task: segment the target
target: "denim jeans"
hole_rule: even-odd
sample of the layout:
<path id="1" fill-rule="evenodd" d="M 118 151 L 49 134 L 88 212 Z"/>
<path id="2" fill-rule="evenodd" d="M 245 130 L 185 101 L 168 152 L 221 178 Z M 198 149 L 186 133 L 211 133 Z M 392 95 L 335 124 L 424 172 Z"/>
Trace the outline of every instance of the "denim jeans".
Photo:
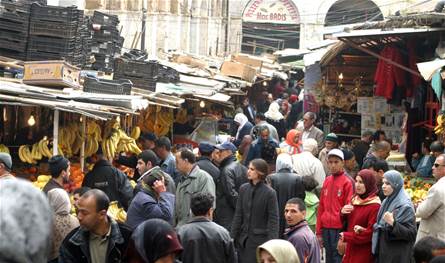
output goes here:
<path id="1" fill-rule="evenodd" d="M 340 229 L 322 229 L 323 246 L 324 246 L 326 253 L 326 263 L 341 263 L 342 261 L 342 256 L 338 253 L 337 248 L 337 244 L 339 239 L 339 235 L 341 231 Z"/>

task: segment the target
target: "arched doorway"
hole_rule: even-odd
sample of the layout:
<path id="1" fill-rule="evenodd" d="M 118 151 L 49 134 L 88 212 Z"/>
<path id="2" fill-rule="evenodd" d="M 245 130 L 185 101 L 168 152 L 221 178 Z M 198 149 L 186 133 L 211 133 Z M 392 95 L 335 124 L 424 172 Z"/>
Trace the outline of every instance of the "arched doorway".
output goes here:
<path id="1" fill-rule="evenodd" d="M 369 0 L 337 0 L 329 9 L 326 15 L 325 22 L 325 26 L 329 26 L 344 25 L 349 24 L 360 23 L 368 21 L 376 21 L 383 20 L 383 16 L 380 9 L 373 1 Z"/>
<path id="2" fill-rule="evenodd" d="M 300 16 L 297 8 L 292 0 L 251 0 L 246 6 L 243 12 L 242 27 L 242 44 L 241 49 L 243 53 L 256 54 L 260 54 L 266 52 L 271 52 L 286 48 L 298 48 L 300 39 Z"/>

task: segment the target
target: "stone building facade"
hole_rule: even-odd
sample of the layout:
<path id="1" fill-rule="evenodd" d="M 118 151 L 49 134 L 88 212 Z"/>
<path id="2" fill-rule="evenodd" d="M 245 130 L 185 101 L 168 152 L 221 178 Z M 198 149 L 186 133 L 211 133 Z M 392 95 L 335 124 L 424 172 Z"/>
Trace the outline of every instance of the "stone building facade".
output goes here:
<path id="1" fill-rule="evenodd" d="M 159 55 L 161 51 L 175 50 L 181 50 L 202 55 L 223 55 L 243 51 L 255 53 L 288 47 L 299 48 L 305 48 L 316 44 L 323 39 L 326 33 L 342 29 L 344 24 L 382 19 L 387 16 L 414 6 L 423 0 L 76 0 L 79 6 L 84 6 L 88 13 L 96 9 L 119 15 L 122 27 L 122 34 L 125 38 L 125 47 L 135 46 L 140 47 L 140 36 L 143 13 L 141 9 L 146 8 L 146 22 L 145 47 L 152 56 Z M 47 0 L 49 1 L 72 2 L 67 0 Z M 283 35 L 286 40 L 279 40 Z"/>

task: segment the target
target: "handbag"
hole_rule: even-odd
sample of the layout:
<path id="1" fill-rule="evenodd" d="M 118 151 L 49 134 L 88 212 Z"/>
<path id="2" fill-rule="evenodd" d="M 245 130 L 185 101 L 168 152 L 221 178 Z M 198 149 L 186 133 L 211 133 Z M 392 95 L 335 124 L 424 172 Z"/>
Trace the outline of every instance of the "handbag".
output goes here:
<path id="1" fill-rule="evenodd" d="M 347 243 L 345 242 L 341 239 L 339 239 L 337 245 L 337 250 L 339 254 L 343 256 L 345 254 Z"/>

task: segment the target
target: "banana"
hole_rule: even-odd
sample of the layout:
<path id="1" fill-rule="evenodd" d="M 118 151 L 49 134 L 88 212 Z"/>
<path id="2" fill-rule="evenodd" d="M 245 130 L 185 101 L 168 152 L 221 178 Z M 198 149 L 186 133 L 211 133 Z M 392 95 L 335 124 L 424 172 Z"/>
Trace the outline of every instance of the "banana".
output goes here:
<path id="1" fill-rule="evenodd" d="M 140 137 L 141 131 L 140 127 L 139 126 L 135 126 L 132 130 L 131 135 L 130 137 L 136 140 Z"/>
<path id="2" fill-rule="evenodd" d="M 25 145 L 21 145 L 19 148 L 18 153 L 20 160 L 25 163 L 27 162 L 27 159 L 24 157 L 23 152 Z"/>
<path id="3" fill-rule="evenodd" d="M 47 157 L 48 159 L 52 157 L 52 153 L 49 149 L 48 144 L 48 140 L 45 138 L 41 140 L 41 146 L 43 154 L 43 155 Z"/>
<path id="4" fill-rule="evenodd" d="M 25 146 L 23 150 L 23 155 L 27 162 L 31 164 L 35 164 L 36 162 L 33 158 L 30 150 L 28 146 Z"/>
<path id="5" fill-rule="evenodd" d="M 10 154 L 10 152 L 7 146 L 3 144 L 0 144 L 0 152 L 2 152 Z"/>

